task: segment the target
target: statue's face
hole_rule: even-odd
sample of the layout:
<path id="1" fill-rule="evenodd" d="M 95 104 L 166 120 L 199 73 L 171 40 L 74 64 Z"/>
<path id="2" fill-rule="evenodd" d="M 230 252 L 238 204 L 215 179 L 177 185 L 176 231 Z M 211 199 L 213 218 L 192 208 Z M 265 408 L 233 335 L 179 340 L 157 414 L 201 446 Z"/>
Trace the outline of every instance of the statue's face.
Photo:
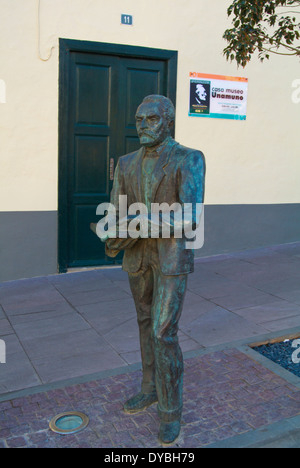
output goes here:
<path id="1" fill-rule="evenodd" d="M 141 145 L 147 147 L 151 147 L 156 146 L 163 142 L 170 134 L 170 125 L 169 121 L 165 118 L 164 113 L 159 103 L 151 102 L 147 102 L 141 104 L 138 109 L 136 115 L 136 126 Z"/>

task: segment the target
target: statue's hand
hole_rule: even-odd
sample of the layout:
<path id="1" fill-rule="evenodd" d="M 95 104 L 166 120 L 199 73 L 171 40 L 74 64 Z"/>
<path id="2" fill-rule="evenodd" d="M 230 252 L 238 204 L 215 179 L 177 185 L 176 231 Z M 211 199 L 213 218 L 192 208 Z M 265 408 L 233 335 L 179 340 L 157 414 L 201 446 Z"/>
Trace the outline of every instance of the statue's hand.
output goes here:
<path id="1" fill-rule="evenodd" d="M 95 223 L 91 223 L 90 225 L 90 229 L 99 237 L 102 242 L 106 242 L 108 239 L 112 238 L 112 240 L 114 240 L 113 237 L 115 237 L 115 231 L 110 231 L 108 230 L 103 232 L 102 236 L 101 237 L 98 235 L 97 228 L 97 224 Z"/>
<path id="2" fill-rule="evenodd" d="M 111 250 L 119 250 L 119 251 L 131 248 L 137 241 L 139 239 L 125 238 L 124 239 L 118 238 L 111 238 L 106 241 L 106 246 Z"/>

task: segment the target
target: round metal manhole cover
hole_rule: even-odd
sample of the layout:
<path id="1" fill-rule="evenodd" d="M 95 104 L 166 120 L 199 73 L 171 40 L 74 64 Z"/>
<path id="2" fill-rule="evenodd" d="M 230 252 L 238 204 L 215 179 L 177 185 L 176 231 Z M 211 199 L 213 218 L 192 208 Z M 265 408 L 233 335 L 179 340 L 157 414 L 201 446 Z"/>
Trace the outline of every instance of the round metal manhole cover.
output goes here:
<path id="1" fill-rule="evenodd" d="M 65 412 L 57 415 L 50 421 L 49 426 L 52 431 L 63 435 L 76 433 L 86 428 L 89 422 L 89 418 L 84 414 L 80 412 L 71 411 L 69 412 Z"/>

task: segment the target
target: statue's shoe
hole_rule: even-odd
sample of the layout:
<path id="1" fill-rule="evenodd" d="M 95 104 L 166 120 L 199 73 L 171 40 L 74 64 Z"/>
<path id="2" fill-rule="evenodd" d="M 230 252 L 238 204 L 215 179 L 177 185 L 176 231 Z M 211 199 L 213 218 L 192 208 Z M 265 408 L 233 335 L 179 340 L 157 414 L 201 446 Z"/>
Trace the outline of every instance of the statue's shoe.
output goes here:
<path id="1" fill-rule="evenodd" d="M 132 414 L 140 412 L 144 410 L 150 406 L 158 401 L 156 392 L 151 393 L 147 394 L 141 392 L 131 398 L 125 403 L 123 408 L 126 413 Z"/>
<path id="2" fill-rule="evenodd" d="M 181 425 L 180 426 L 180 421 L 176 420 L 177 421 L 169 422 L 161 422 L 160 427 L 158 438 L 160 442 L 164 445 L 169 445 L 175 442 L 175 441 L 178 437 L 180 433 Z"/>

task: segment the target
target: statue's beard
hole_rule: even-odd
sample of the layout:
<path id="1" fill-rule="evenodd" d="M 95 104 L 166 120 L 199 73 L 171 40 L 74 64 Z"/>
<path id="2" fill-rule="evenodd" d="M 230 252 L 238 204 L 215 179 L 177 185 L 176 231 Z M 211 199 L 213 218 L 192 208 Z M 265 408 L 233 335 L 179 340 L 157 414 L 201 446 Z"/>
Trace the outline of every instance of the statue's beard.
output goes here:
<path id="1" fill-rule="evenodd" d="M 163 142 L 168 135 L 166 135 L 163 131 L 159 133 L 152 132 L 151 130 L 147 130 L 147 131 L 140 132 L 139 136 L 140 140 L 140 144 L 143 146 L 148 147 L 156 146 Z"/>

